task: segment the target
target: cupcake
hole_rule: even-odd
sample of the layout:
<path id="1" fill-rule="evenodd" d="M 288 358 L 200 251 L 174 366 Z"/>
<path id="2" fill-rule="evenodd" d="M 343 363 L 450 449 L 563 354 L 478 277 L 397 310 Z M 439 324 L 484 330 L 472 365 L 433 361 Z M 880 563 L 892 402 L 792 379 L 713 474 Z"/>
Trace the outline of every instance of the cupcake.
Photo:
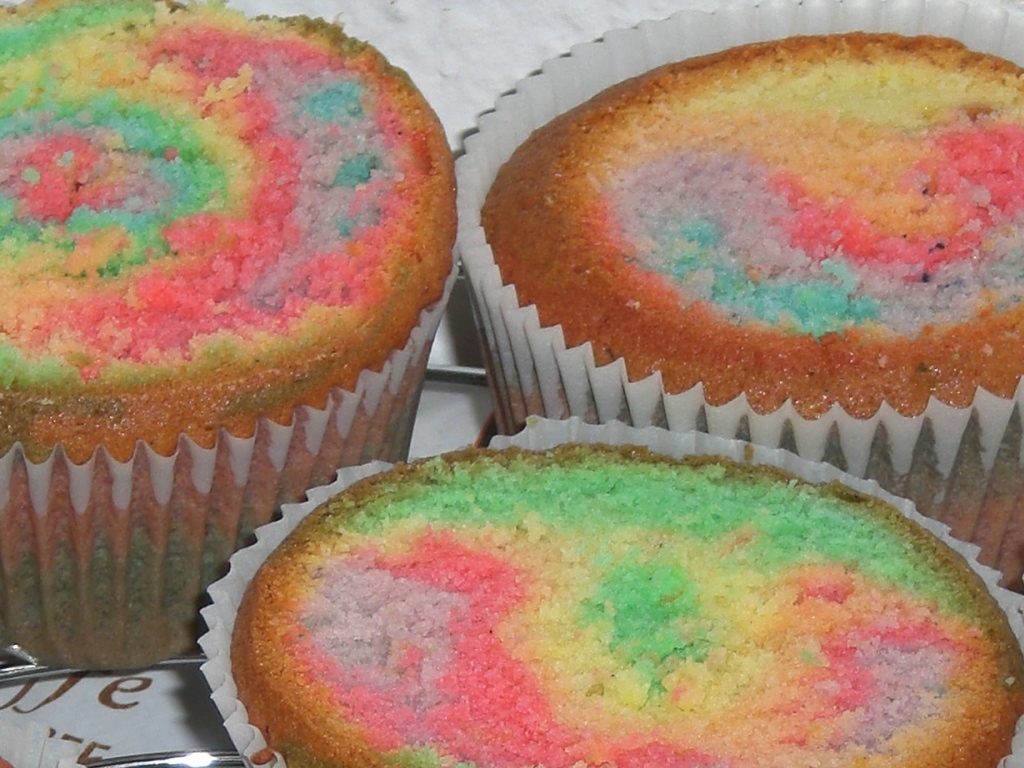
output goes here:
<path id="1" fill-rule="evenodd" d="M 367 44 L 348 38 L 334 25 L 302 17 L 252 19 L 218 4 L 179 4 L 157 0 L 39 0 L 0 12 L 0 246 L 4 300 L 0 315 L 0 639 L 45 664 L 95 668 L 138 667 L 194 649 L 202 591 L 223 572 L 228 556 L 285 501 L 300 499 L 307 487 L 332 480 L 338 466 L 406 457 L 429 348 L 454 276 L 455 196 L 451 153 L 438 119 L 409 79 Z"/>
<path id="2" fill-rule="evenodd" d="M 461 188 L 459 247 L 485 340 L 488 367 L 503 431 L 516 431 L 530 414 L 700 430 L 790 450 L 879 482 L 982 547 L 981 561 L 1001 569 L 1006 584 L 1022 588 L 1024 529 L 1014 521 L 1021 515 L 1019 384 L 1024 368 L 1024 275 L 1018 266 L 1024 218 L 1016 158 L 1024 140 L 1024 70 L 1011 60 L 1024 58 L 1008 31 L 1024 22 L 1024 9 L 990 3 L 892 2 L 809 4 L 727 5 L 712 13 L 691 11 L 609 35 L 545 66 L 485 115 L 457 165 Z"/>
<path id="3" fill-rule="evenodd" d="M 900 765 L 993 768 L 1009 754 L 1024 703 L 1021 596 L 996 587 L 995 573 L 971 560 L 975 547 L 957 543 L 906 503 L 867 483 L 787 453 L 693 433 L 537 420 L 524 434 L 496 445 L 425 459 L 317 490 L 307 504 L 286 507 L 283 520 L 261 529 L 256 545 L 235 555 L 227 578 L 211 587 L 204 671 L 238 750 L 253 764 L 300 766 L 647 766 L 683 767 Z"/>

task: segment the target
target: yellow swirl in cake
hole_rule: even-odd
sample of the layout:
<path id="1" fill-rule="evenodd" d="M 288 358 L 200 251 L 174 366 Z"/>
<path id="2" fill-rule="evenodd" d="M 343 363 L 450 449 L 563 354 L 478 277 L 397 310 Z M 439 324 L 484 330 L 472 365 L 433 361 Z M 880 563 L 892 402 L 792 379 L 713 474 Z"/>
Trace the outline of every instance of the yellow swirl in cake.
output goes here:
<path id="1" fill-rule="evenodd" d="M 450 152 L 436 117 L 405 75 L 368 46 L 345 37 L 335 26 L 307 19 L 251 19 L 217 4 L 176 4 L 144 0 L 41 0 L 6 10 L 0 18 L 0 287 L 0 449 L 20 441 L 34 458 L 60 443 L 80 462 L 99 444 L 123 461 L 142 438 L 163 454 L 173 451 L 181 432 L 208 446 L 221 428 L 247 436 L 260 415 L 288 422 L 297 404 L 322 406 L 332 388 L 354 389 L 361 370 L 379 370 L 390 353 L 404 345 L 422 310 L 440 298 L 452 265 L 454 186 Z"/>
<path id="2" fill-rule="evenodd" d="M 808 419 L 838 404 L 858 419 L 872 416 L 884 401 L 906 416 L 918 415 L 933 395 L 956 408 L 969 404 L 979 386 L 1001 397 L 1013 396 L 1022 371 L 1024 187 L 1019 157 L 1024 149 L 1024 90 L 1021 69 L 1008 61 L 974 52 L 951 40 L 857 33 L 762 42 L 666 66 L 613 87 L 536 131 L 499 171 L 482 211 L 483 226 L 504 282 L 514 285 L 521 304 L 536 304 L 543 325 L 561 325 L 570 346 L 591 342 L 598 364 L 623 357 L 631 380 L 660 371 L 667 393 L 678 393 L 702 383 L 707 401 L 718 406 L 744 393 L 757 413 L 772 412 L 788 400 Z"/>
<path id="3" fill-rule="evenodd" d="M 1021 650 L 996 602 L 961 557 L 887 505 L 840 486 L 812 486 L 775 470 L 745 468 L 715 457 L 677 462 L 632 449 L 566 446 L 547 453 L 478 451 L 427 460 L 358 483 L 315 510 L 265 562 L 242 600 L 232 642 L 231 671 L 247 714 L 291 766 L 423 766 L 689 768 L 890 766 L 992 768 L 1006 753 L 1024 701 Z"/>

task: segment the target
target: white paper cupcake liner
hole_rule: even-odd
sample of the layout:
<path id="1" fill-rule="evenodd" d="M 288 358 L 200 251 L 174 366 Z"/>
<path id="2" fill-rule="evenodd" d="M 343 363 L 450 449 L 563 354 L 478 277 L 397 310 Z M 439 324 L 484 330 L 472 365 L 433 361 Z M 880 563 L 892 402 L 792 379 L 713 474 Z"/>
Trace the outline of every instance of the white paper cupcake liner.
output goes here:
<path id="1" fill-rule="evenodd" d="M 284 768 L 285 761 L 278 753 L 268 753 L 265 739 L 261 731 L 249 723 L 244 705 L 237 699 L 237 690 L 231 671 L 231 639 L 236 615 L 245 591 L 262 564 L 307 515 L 323 502 L 359 480 L 387 470 L 395 465 L 389 462 L 377 461 L 358 466 L 339 469 L 334 482 L 308 490 L 306 502 L 282 505 L 281 518 L 258 529 L 255 533 L 255 542 L 231 556 L 228 574 L 208 587 L 210 603 L 200 611 L 207 629 L 197 641 L 208 660 L 200 668 L 210 687 L 212 700 L 224 719 L 225 728 L 231 741 L 248 766 L 258 765 L 262 768 Z"/>
<path id="2" fill-rule="evenodd" d="M 656 453 L 678 458 L 693 455 L 720 455 L 740 463 L 776 467 L 812 483 L 839 481 L 862 493 L 886 501 L 958 552 L 981 578 L 1007 616 L 1014 635 L 1024 645 L 1024 595 L 1004 589 L 998 583 L 1000 573 L 977 562 L 978 547 L 953 538 L 945 525 L 919 514 L 910 501 L 890 495 L 875 482 L 851 476 L 830 465 L 808 461 L 788 451 L 753 445 L 743 441 L 727 440 L 700 432 L 678 433 L 655 427 L 637 428 L 619 422 L 597 425 L 574 418 L 558 421 L 531 416 L 522 432 L 512 436 L 496 436 L 490 446 L 501 450 L 513 447 L 540 451 L 567 443 L 577 443 L 644 446 Z M 336 482 L 310 491 L 307 502 L 283 506 L 282 518 L 257 530 L 256 543 L 232 555 L 228 574 L 209 588 L 211 603 L 201 612 L 208 629 L 198 641 L 208 660 L 200 667 L 211 688 L 213 701 L 223 717 L 229 738 L 250 767 L 285 768 L 284 758 L 268 749 L 261 731 L 248 722 L 244 705 L 239 701 L 231 670 L 231 640 L 235 617 L 243 595 L 256 572 L 274 549 L 317 507 L 358 480 L 389 469 L 392 465 L 381 462 L 340 470 Z M 1002 761 L 999 768 L 1024 768 L 1024 718 L 1018 722 L 1012 754 Z"/>
<path id="3" fill-rule="evenodd" d="M 572 416 L 596 423 L 618 420 L 640 427 L 654 425 L 676 431 L 701 430 L 726 438 L 743 438 L 770 447 L 785 447 L 812 461 L 830 461 L 851 474 L 876 478 L 889 490 L 912 497 L 921 512 L 948 521 L 958 536 L 983 543 L 982 561 L 1002 569 L 1004 583 L 1024 589 L 1024 530 L 1016 532 L 1001 517 L 993 524 L 987 507 L 1013 505 L 1013 518 L 1024 515 L 1024 478 L 1020 424 L 1024 385 L 1009 400 L 979 390 L 971 406 L 955 409 L 932 397 L 923 413 L 908 418 L 885 403 L 871 419 L 854 419 L 838 405 L 816 419 L 803 419 L 789 403 L 771 413 L 757 413 L 742 396 L 720 406 L 707 403 L 700 384 L 682 393 L 667 393 L 658 374 L 631 381 L 623 359 L 598 367 L 589 344 L 568 348 L 560 326 L 541 327 L 535 305 L 520 306 L 514 286 L 504 285 L 481 225 L 480 210 L 498 170 L 532 131 L 613 84 L 666 63 L 753 42 L 801 34 L 865 31 L 940 35 L 959 39 L 970 47 L 1024 64 L 1024 4 L 994 0 L 773 0 L 757 2 L 732 0 L 708 10 L 708 3 L 693 2 L 669 18 L 607 33 L 602 39 L 573 47 L 568 55 L 547 61 L 479 119 L 478 131 L 465 139 L 465 154 L 457 160 L 460 227 L 457 247 L 469 283 L 496 405 L 497 429 L 507 433 L 520 429 L 530 414 L 561 420 Z M 994 487 L 990 480 L 998 460 L 1020 480 Z M 943 505 L 953 491 L 960 491 L 955 509 Z"/>
<path id="4" fill-rule="evenodd" d="M 51 736 L 51 729 L 45 724 L 33 721 L 25 725 L 18 725 L 0 720 L 0 756 L 15 768 L 72 768 L 77 765 L 76 758 L 77 752 L 75 744 Z"/>
<path id="5" fill-rule="evenodd" d="M 195 649 L 200 609 L 207 585 L 224 573 L 230 553 L 251 540 L 252 530 L 270 520 L 282 503 L 301 500 L 307 488 L 331 481 L 338 467 L 358 465 L 374 459 L 397 461 L 406 459 L 431 345 L 455 279 L 454 267 L 441 299 L 423 311 L 404 348 L 393 352 L 379 371 L 363 371 L 352 391 L 335 390 L 324 408 L 297 407 L 291 425 L 261 419 L 252 438 L 239 438 L 223 432 L 214 447 L 205 449 L 183 435 L 174 454 L 163 457 L 141 442 L 131 461 L 115 461 L 101 449 L 81 466 L 69 461 L 59 448 L 43 463 L 33 464 L 17 446 L 0 458 L 0 642 L 18 647 L 20 653 L 50 666 L 112 669 L 139 668 Z"/>

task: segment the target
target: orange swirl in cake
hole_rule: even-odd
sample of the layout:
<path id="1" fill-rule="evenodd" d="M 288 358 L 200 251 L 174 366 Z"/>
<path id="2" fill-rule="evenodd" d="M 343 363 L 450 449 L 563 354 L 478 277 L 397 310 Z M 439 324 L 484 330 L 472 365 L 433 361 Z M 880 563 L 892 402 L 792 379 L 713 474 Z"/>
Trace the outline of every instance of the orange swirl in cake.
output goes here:
<path id="1" fill-rule="evenodd" d="M 219 425 L 250 432 L 253 412 L 289 420 L 289 408 L 300 402 L 321 406 L 331 387 L 353 388 L 362 368 L 379 368 L 390 349 L 401 348 L 424 306 L 439 298 L 451 263 L 453 184 L 448 150 L 435 117 L 403 73 L 387 65 L 376 52 L 325 23 L 302 19 L 251 19 L 218 5 L 117 0 L 110 2 L 36 2 L 8 11 L 0 20 L 0 284 L 6 299 L 0 307 L 0 399 L 34 412 L 3 432 L 3 438 L 53 446 L 78 420 L 94 418 L 80 402 L 116 414 L 108 439 L 145 435 L 144 425 L 177 420 L 154 405 L 165 394 L 147 394 L 150 404 L 127 403 L 141 387 L 163 387 L 178 411 L 198 405 L 193 436 L 205 443 Z M 38 391 L 58 394 L 59 411 L 34 396 Z"/>
<path id="2" fill-rule="evenodd" d="M 1005 753 L 1024 702 L 1020 649 L 995 602 L 959 556 L 885 504 L 833 486 L 812 486 L 778 472 L 754 470 L 717 459 L 676 462 L 644 453 L 574 446 L 546 454 L 480 452 L 425 461 L 355 486 L 314 511 L 268 560 L 248 590 L 235 625 L 231 668 L 248 715 L 291 766 L 411 766 L 687 768 L 892 766 L 992 768 Z"/>
<path id="3" fill-rule="evenodd" d="M 543 323 L 561 324 L 571 345 L 592 341 L 598 363 L 624 356 L 632 379 L 660 371 L 670 393 L 702 383 L 709 401 L 717 406 L 745 392 L 757 412 L 769 412 L 791 398 L 801 414 L 812 418 L 837 402 L 857 417 L 870 417 L 884 400 L 906 415 L 919 414 L 933 394 L 951 405 L 964 406 L 980 385 L 1005 398 L 1013 395 L 1023 369 L 1017 351 L 1024 320 L 1024 199 L 1020 156 L 1024 149 L 1024 87 L 1016 64 L 968 50 L 952 40 L 854 34 L 799 38 L 755 44 L 670 65 L 614 87 L 535 132 L 499 173 L 483 211 L 484 227 L 505 281 L 515 285 L 522 304 L 536 303 Z"/>

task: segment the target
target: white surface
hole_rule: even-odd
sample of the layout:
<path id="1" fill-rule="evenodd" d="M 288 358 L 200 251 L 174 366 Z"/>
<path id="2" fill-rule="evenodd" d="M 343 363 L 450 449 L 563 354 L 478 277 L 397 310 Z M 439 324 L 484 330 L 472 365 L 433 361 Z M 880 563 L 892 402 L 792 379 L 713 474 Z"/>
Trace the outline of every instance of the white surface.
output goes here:
<path id="1" fill-rule="evenodd" d="M 410 458 L 413 459 L 467 447 L 480 442 L 481 433 L 491 413 L 490 393 L 483 387 L 459 384 L 437 384 L 428 382 L 424 388 L 410 448 Z"/>
<path id="2" fill-rule="evenodd" d="M 196 664 L 121 675 L 98 675 L 60 677 L 21 682 L 0 687 L 0 717 L 23 727 L 32 722 L 47 724 L 54 736 L 75 745 L 78 761 L 84 763 L 133 755 L 170 752 L 230 751 L 231 747 L 216 711 L 209 699 L 209 689 Z"/>

